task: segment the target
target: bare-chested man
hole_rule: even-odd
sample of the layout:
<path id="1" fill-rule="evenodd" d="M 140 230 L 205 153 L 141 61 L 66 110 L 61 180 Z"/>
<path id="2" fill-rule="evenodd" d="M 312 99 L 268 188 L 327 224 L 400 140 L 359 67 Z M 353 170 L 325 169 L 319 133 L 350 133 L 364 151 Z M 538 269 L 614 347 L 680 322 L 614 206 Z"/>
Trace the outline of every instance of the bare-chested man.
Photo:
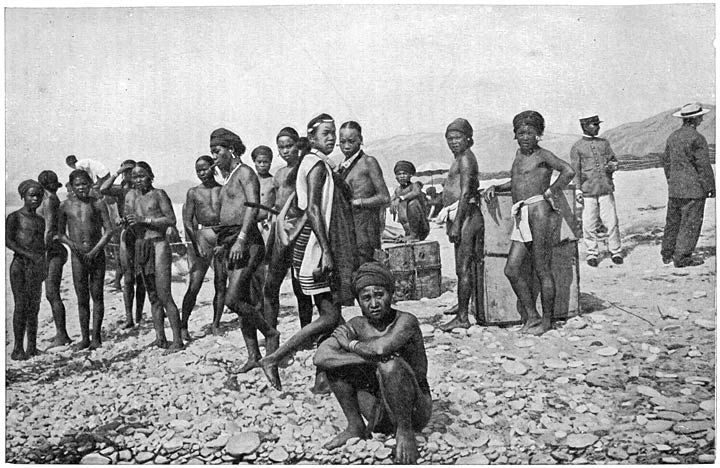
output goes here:
<path id="1" fill-rule="evenodd" d="M 544 118 L 537 111 L 524 111 L 513 118 L 513 129 L 519 146 L 511 170 L 511 180 L 501 185 L 489 187 L 484 194 L 487 201 L 493 198 L 496 191 L 511 191 L 513 204 L 512 213 L 515 224 L 511 237 L 512 242 L 508 256 L 505 272 L 519 300 L 518 310 L 524 324 L 521 332 L 536 335 L 540 335 L 551 329 L 555 295 L 555 283 L 551 269 L 552 252 L 560 226 L 560 219 L 555 209 L 554 197 L 573 179 L 575 173 L 569 164 L 538 145 L 545 128 Z M 540 292 L 543 312 L 542 319 L 538 313 L 532 288 L 535 274 L 541 282 Z M 554 169 L 561 173 L 551 186 L 550 181 Z"/>
<path id="2" fill-rule="evenodd" d="M 361 126 L 356 121 L 349 121 L 341 124 L 339 136 L 339 146 L 345 158 L 338 171 L 352 191 L 352 210 L 360 264 L 373 261 L 375 249 L 381 249 L 381 239 L 385 209 L 390 204 L 390 196 L 380 167 L 375 157 L 365 154 L 361 149 L 363 139 Z"/>
<path id="3" fill-rule="evenodd" d="M 413 464 L 418 460 L 418 453 L 414 432 L 422 429 L 430 419 L 432 408 L 432 399 L 427 379 L 427 358 L 419 322 L 414 315 L 393 309 L 391 305 L 394 288 L 394 279 L 390 272 L 379 263 L 371 262 L 360 266 L 354 278 L 353 285 L 362 314 L 337 328 L 331 337 L 320 345 L 314 358 L 315 365 L 327 372 L 331 388 L 343 411 L 348 423 L 347 428 L 324 446 L 328 449 L 340 447 L 353 437 L 365 438 L 372 432 L 381 432 L 394 435 L 396 439 L 395 462 L 401 464 Z"/>
<path id="4" fill-rule="evenodd" d="M 354 225 L 346 198 L 332 171 L 328 156 L 333 150 L 336 139 L 336 129 L 334 121 L 328 114 L 320 114 L 309 122 L 307 127 L 308 137 L 312 150 L 303 156 L 293 175 L 297 199 L 297 208 L 307 216 L 297 237 L 293 253 L 293 267 L 298 278 L 303 292 L 313 298 L 319 312 L 317 319 L 301 329 L 271 354 L 262 359 L 260 363 L 272 386 L 281 389 L 280 380 L 273 370 L 282 359 L 292 353 L 309 340 L 326 338 L 342 320 L 341 305 L 347 303 L 342 286 L 349 286 L 352 274 L 357 268 L 357 258 L 356 243 L 352 228 Z M 318 373 L 312 392 L 323 393 L 330 391 L 324 373 Z"/>
<path id="5" fill-rule="evenodd" d="M 449 213 L 446 226 L 449 239 L 455 246 L 455 264 L 458 281 L 458 305 L 456 317 L 439 328 L 444 331 L 449 331 L 455 328 L 467 328 L 471 325 L 468 316 L 469 304 L 476 281 L 483 281 L 482 274 L 476 276 L 475 272 L 483 269 L 475 267 L 482 264 L 484 257 L 484 222 L 477 193 L 479 168 L 476 157 L 470 149 L 473 144 L 473 130 L 469 122 L 462 118 L 457 118 L 447 127 L 445 136 L 448 145 L 455 159 L 449 171 L 443 192 L 443 203 Z M 484 318 L 483 298 L 476 298 L 475 317 L 479 324 Z M 482 291 L 482 285 L 477 285 L 477 290 Z"/>
<path id="6" fill-rule="evenodd" d="M 47 275 L 45 279 L 45 288 L 46 298 L 50 304 L 57 335 L 51 339 L 51 347 L 64 345 L 72 342 L 66 330 L 66 311 L 60 295 L 60 289 L 63 267 L 69 257 L 64 245 L 53 238 L 57 234 L 58 217 L 60 202 L 56 192 L 62 185 L 59 181 L 56 173 L 46 169 L 39 174 L 38 181 L 45 191 L 42 203 L 36 212 L 45 219 L 45 240 L 47 263 Z"/>
<path id="7" fill-rule="evenodd" d="M 192 248 L 188 250 L 188 258 L 190 262 L 189 283 L 182 305 L 181 331 L 184 340 L 189 340 L 188 321 L 204 279 L 209 267 L 213 265 L 215 294 L 213 300 L 214 317 L 221 315 L 224 307 L 226 276 L 224 270 L 218 263 L 214 250 L 216 246 L 216 235 L 212 227 L 220 224 L 220 191 L 223 186 L 214 179 L 214 159 L 206 154 L 198 158 L 195 164 L 195 171 L 202 184 L 188 190 L 186 201 L 183 207 L 183 222 L 186 238 L 190 241 Z M 213 332 L 218 334 L 218 330 L 213 326 Z"/>
<path id="8" fill-rule="evenodd" d="M 258 302 L 261 292 L 251 290 L 253 275 L 264 259 L 264 243 L 256 222 L 258 208 L 246 206 L 246 202 L 256 206 L 260 200 L 259 180 L 256 174 L 249 166 L 242 163 L 241 157 L 246 148 L 238 135 L 224 128 L 220 128 L 212 132 L 210 140 L 211 153 L 226 182 L 220 191 L 220 226 L 217 232 L 217 249 L 228 276 L 228 283 L 225 304 L 241 317 L 241 328 L 248 355 L 247 361 L 237 372 L 244 373 L 256 367 L 261 357 L 256 330 L 260 330 L 267 339 L 277 335 L 277 331 L 264 320 Z M 213 327 L 219 327 L 221 315 L 214 315 Z"/>
<path id="9" fill-rule="evenodd" d="M 6 220 L 6 246 L 15 253 L 8 273 L 14 300 L 13 323 L 14 346 L 11 356 L 11 360 L 24 360 L 39 353 L 36 344 L 39 307 L 41 299 L 42 283 L 46 273 L 45 229 L 45 220 L 35 212 L 44 198 L 44 188 L 35 180 L 26 180 L 18 185 L 18 192 L 23 202 L 23 207 L 9 215 Z M 27 334 L 27 349 L 23 346 Z"/>
<path id="10" fill-rule="evenodd" d="M 156 339 L 152 344 L 162 348 L 178 350 L 184 347 L 180 329 L 180 314 L 172 296 L 171 287 L 171 270 L 172 254 L 166 234 L 169 227 L 175 226 L 176 220 L 171 201 L 164 190 L 153 187 L 154 175 L 150 165 L 140 160 L 132 170 L 133 187 L 136 191 L 132 200 L 132 208 L 128 207 L 125 218 L 135 235 L 135 272 L 142 276 L 150 300 Z M 173 342 L 168 346 L 164 328 L 164 315 L 167 315 L 173 334 Z"/>
<path id="11" fill-rule="evenodd" d="M 119 234 L 119 246 L 118 253 L 120 269 L 122 273 L 119 277 L 123 278 L 123 296 L 126 314 L 125 323 L 125 328 L 133 328 L 134 324 L 132 308 L 135 300 L 135 322 L 140 323 L 143 316 L 143 309 L 146 293 L 144 281 L 140 275 L 136 276 L 134 260 L 135 250 L 135 230 L 129 229 L 124 225 Z M 102 183 L 100 190 L 101 194 L 113 197 L 117 200 L 117 204 L 120 217 L 124 220 L 125 212 L 132 212 L 133 200 L 137 192 L 133 189 L 132 180 L 132 171 L 137 163 L 133 160 L 125 160 L 118 170 Z M 119 176 L 123 176 L 121 184 L 115 185 L 115 181 Z"/>
<path id="12" fill-rule="evenodd" d="M 279 238 L 277 219 L 272 225 L 266 255 L 268 266 L 263 288 L 264 317 L 270 326 L 276 327 L 279 313 L 279 295 L 282 282 L 290 268 L 292 287 L 298 303 L 298 313 L 301 327 L 308 325 L 312 321 L 313 307 L 311 298 L 303 293 L 295 271 L 292 267 L 294 241 L 285 246 Z M 300 161 L 298 143 L 300 138 L 296 130 L 290 127 L 285 127 L 278 133 L 276 141 L 280 157 L 286 162 L 286 166 L 278 169 L 274 177 L 275 200 L 274 207 L 278 212 L 282 211 L 288 201 L 295 193 L 295 183 L 289 177 L 293 169 L 297 167 Z M 266 341 L 266 355 L 272 354 L 279 346 L 279 336 Z M 300 217 L 300 212 L 292 205 L 287 207 L 284 222 L 290 219 L 296 219 Z M 279 380 L 277 365 L 268 370 Z"/>
<path id="13" fill-rule="evenodd" d="M 58 240 L 68 245 L 72 253 L 71 261 L 74 286 L 77 295 L 81 336 L 81 342 L 77 344 L 77 349 L 94 349 L 101 346 L 101 329 L 104 313 L 104 298 L 103 287 L 105 272 L 105 257 L 104 248 L 112 235 L 113 228 L 106 203 L 91 196 L 92 181 L 88 173 L 81 169 L 76 169 L 70 173 L 69 181 L 75 195 L 64 201 L 60 208 L 57 235 Z M 90 297 L 93 302 L 92 325 L 92 338 L 90 334 Z"/>

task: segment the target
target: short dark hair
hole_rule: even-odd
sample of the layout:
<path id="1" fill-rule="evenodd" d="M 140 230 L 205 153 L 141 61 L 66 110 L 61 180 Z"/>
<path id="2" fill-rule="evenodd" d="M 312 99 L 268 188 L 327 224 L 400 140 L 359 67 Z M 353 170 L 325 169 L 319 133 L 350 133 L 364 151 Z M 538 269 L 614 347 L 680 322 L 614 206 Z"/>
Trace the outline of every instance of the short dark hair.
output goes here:
<path id="1" fill-rule="evenodd" d="M 75 155 L 68 155 L 65 160 L 67 165 L 76 163 L 78 159 L 77 158 Z"/>
<path id="2" fill-rule="evenodd" d="M 348 121 L 346 122 L 345 122 L 341 125 L 340 130 L 345 129 L 351 129 L 356 130 L 361 137 L 362 137 L 362 130 L 361 126 L 358 122 L 354 121 Z"/>
<path id="3" fill-rule="evenodd" d="M 273 153 L 271 149 L 267 146 L 263 145 L 261 145 L 257 147 L 251 152 L 251 155 L 252 161 L 256 161 L 257 157 L 263 154 L 264 154 L 270 157 L 270 158 L 272 162 L 273 157 Z"/>
<path id="4" fill-rule="evenodd" d="M 204 161 L 211 165 L 213 165 L 215 162 L 213 158 L 211 156 L 207 155 L 203 155 L 199 157 L 198 157 L 196 161 L 196 163 L 202 161 Z"/>
<path id="5" fill-rule="evenodd" d="M 92 185 L 93 183 L 92 179 L 88 173 L 84 170 L 80 169 L 75 169 L 70 173 L 69 178 L 69 182 L 72 186 L 74 180 L 79 177 L 84 178 L 88 181 L 88 183 Z"/>
<path id="6" fill-rule="evenodd" d="M 151 179 L 151 181 L 154 180 L 154 174 L 150 166 L 147 162 L 143 161 L 139 161 L 138 163 L 137 161 L 136 167 L 140 167 L 147 171 Z"/>

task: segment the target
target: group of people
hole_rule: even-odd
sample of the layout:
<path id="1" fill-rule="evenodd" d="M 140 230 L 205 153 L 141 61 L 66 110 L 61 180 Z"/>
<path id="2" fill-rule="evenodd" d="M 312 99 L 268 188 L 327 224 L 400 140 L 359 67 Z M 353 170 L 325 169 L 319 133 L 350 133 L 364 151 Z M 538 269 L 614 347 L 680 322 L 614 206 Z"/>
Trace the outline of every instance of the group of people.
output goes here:
<path id="1" fill-rule="evenodd" d="M 271 176 L 272 148 L 260 145 L 251 152 L 255 171 L 240 158 L 247 151 L 239 135 L 222 127 L 210 133 L 210 155 L 199 156 L 194 165 L 200 184 L 188 191 L 182 214 L 190 265 L 188 288 L 179 311 L 170 291 L 171 250 L 169 240 L 177 220 L 170 200 L 164 190 L 153 187 L 154 171 L 146 162 L 124 161 L 115 173 L 77 167 L 81 162 L 71 156 L 68 199 L 60 203 L 56 192 L 61 185 L 53 171 L 43 171 L 36 180 L 26 180 L 17 188 L 25 206 L 7 216 L 7 245 L 15 254 L 9 273 L 15 301 L 13 360 L 37 354 L 37 319 L 43 279 L 57 331 L 53 345 L 69 344 L 59 286 L 69 247 L 81 328 L 80 349 L 100 347 L 103 314 L 104 246 L 118 232 L 127 328 L 142 320 L 142 307 L 146 294 L 150 300 L 157 347 L 179 349 L 190 339 L 189 319 L 208 268 L 214 268 L 213 333 L 221 332 L 220 321 L 225 306 L 239 315 L 248 358 L 237 373 L 260 367 L 273 387 L 282 388 L 277 364 L 294 351 L 317 343 L 315 392 L 333 391 L 347 418 L 348 428 L 326 445 L 333 449 L 353 437 L 365 437 L 372 431 L 393 431 L 397 437 L 396 460 L 410 464 L 418 458 L 413 432 L 428 422 L 432 406 L 426 375 L 427 361 L 417 318 L 391 308 L 395 282 L 390 272 L 373 258 L 380 246 L 386 207 L 403 223 L 408 241 L 424 240 L 428 235 L 427 210 L 420 185 L 411 181 L 416 169 L 410 161 L 398 161 L 394 170 L 399 185 L 391 197 L 377 159 L 362 152 L 362 127 L 352 120 L 340 125 L 338 140 L 334 118 L 322 113 L 308 122 L 305 137 L 287 126 L 276 137 L 277 152 L 287 164 Z M 597 137 L 600 121 L 596 115 L 580 119 L 583 137 L 572 149 L 569 164 L 539 145 L 546 126 L 543 116 L 535 111 L 523 111 L 512 120 L 518 146 L 508 182 L 479 191 L 479 164 L 473 152 L 473 126 L 460 117 L 449 124 L 444 135 L 454 157 L 442 193 L 448 239 L 454 244 L 458 292 L 456 316 L 439 328 L 446 331 L 470 326 L 468 314 L 477 268 L 484 258 L 484 221 L 480 203 L 491 201 L 499 191 L 511 191 L 513 228 L 505 273 L 517 297 L 524 333 L 540 335 L 552 328 L 555 293 L 551 262 L 559 226 L 557 198 L 573 179 L 579 189 L 578 202 L 584 203 L 583 220 L 588 265 L 597 266 L 597 239 L 600 222 L 607 228 L 611 257 L 616 264 L 623 263 L 611 179 L 618 165 L 608 141 Z M 689 266 L 701 222 L 705 196 L 714 196 L 714 179 L 707 155 L 707 141 L 695 130 L 706 110 L 688 105 L 681 110 L 684 126 L 669 138 L 664 163 L 671 189 L 666 232 L 662 250 L 663 262 Z M 277 328 L 280 286 L 289 269 L 298 307 L 300 330 L 281 343 Z M 344 323 L 340 308 L 358 302 L 363 315 Z M 345 159 L 338 166 L 329 157 L 338 142 Z M 106 200 L 116 200 L 120 222 L 112 221 Z M 532 282 L 539 278 L 542 315 L 538 310 Z M 173 335 L 169 344 L 164 332 L 164 317 L 169 319 Z M 265 356 L 261 355 L 257 331 L 266 337 Z M 483 301 L 476 299 L 476 319 L 483 315 Z M 89 299 L 93 298 L 92 329 Z"/>

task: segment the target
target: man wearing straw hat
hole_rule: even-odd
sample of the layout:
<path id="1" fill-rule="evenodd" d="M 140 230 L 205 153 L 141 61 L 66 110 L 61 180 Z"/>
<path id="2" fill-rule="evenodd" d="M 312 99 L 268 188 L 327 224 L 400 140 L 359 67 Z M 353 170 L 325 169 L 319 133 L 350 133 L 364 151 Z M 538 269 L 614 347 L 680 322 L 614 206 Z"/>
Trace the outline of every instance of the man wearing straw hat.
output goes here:
<path id="1" fill-rule="evenodd" d="M 672 260 L 676 268 L 701 265 L 704 260 L 691 256 L 700 236 L 706 198 L 715 196 L 715 180 L 709 157 L 707 139 L 696 130 L 703 120 L 703 115 L 710 111 L 695 102 L 684 106 L 672 116 L 683 119 L 683 125 L 668 137 L 665 151 L 661 158 L 668 184 L 668 206 L 661 252 L 663 264 L 669 264 Z"/>

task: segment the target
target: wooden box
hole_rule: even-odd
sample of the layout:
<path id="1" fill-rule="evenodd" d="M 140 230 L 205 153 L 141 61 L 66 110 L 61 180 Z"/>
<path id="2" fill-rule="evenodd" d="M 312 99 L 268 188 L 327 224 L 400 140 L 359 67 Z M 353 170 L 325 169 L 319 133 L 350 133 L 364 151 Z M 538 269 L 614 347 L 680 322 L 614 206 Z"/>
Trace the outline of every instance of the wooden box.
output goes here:
<path id="1" fill-rule="evenodd" d="M 411 300 L 416 300 L 423 297 L 432 298 L 439 297 L 441 290 L 441 264 L 439 243 L 435 241 L 425 241 L 391 246 L 386 246 L 380 251 L 376 251 L 376 259 L 387 266 L 395 278 L 395 292 L 394 301 Z"/>

